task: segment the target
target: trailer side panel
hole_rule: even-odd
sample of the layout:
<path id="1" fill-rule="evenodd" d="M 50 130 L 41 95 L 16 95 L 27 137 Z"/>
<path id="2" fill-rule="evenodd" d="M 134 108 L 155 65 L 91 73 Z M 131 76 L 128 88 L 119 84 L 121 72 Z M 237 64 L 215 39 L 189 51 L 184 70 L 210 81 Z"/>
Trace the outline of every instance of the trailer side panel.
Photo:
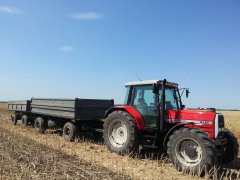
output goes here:
<path id="1" fill-rule="evenodd" d="M 21 101 L 9 101 L 8 104 L 8 110 L 13 111 L 25 112 L 30 111 L 30 101 L 28 100 L 23 100 Z"/>
<path id="2" fill-rule="evenodd" d="M 114 101 L 112 100 L 91 99 L 90 99 L 77 99 L 76 102 L 76 116 L 77 120 L 92 120 L 103 119 L 105 114 L 105 111 L 109 109 L 114 106 Z"/>
<path id="3" fill-rule="evenodd" d="M 103 119 L 104 117 L 105 111 L 114 106 L 114 101 L 112 100 L 86 99 L 81 99 L 75 98 L 77 99 L 44 99 L 32 98 L 31 107 L 31 112 L 35 114 L 41 114 L 41 115 L 57 117 L 64 118 L 73 119 L 77 121 L 94 120 Z"/>
<path id="4" fill-rule="evenodd" d="M 31 112 L 37 114 L 45 115 L 50 116 L 65 118 L 71 119 L 75 119 L 75 99 L 44 99 L 32 98 L 31 108 Z"/>

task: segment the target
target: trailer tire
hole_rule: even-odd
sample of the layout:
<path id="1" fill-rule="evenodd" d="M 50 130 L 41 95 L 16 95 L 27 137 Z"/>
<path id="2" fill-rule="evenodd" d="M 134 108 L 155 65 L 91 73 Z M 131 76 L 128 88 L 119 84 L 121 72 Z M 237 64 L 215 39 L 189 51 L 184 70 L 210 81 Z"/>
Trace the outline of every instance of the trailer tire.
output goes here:
<path id="1" fill-rule="evenodd" d="M 135 122 L 135 121 L 132 116 L 128 113 L 124 111 L 114 111 L 108 116 L 104 124 L 103 135 L 104 141 L 109 151 L 118 153 L 119 154 L 133 154 L 138 150 L 140 142 L 139 139 L 139 131 Z"/>
<path id="2" fill-rule="evenodd" d="M 13 125 L 16 125 L 17 123 L 17 118 L 16 114 L 12 114 L 11 117 L 11 121 Z"/>
<path id="3" fill-rule="evenodd" d="M 227 140 L 227 143 L 223 150 L 222 155 L 222 163 L 224 164 L 228 164 L 235 160 L 235 157 L 236 159 L 238 155 L 239 145 L 237 138 L 227 129 L 226 128 L 225 136 Z"/>
<path id="4" fill-rule="evenodd" d="M 47 124 L 46 119 L 45 121 L 42 117 L 38 117 L 38 119 L 37 117 L 34 123 L 34 124 L 36 131 L 42 134 L 44 133 L 47 128 Z"/>
<path id="5" fill-rule="evenodd" d="M 63 130 L 63 136 L 66 141 L 70 141 L 71 142 L 75 140 L 76 137 L 77 139 L 78 135 L 78 130 L 75 124 L 71 123 L 72 122 L 68 122 L 64 125 Z"/>
<path id="6" fill-rule="evenodd" d="M 208 172 L 212 168 L 216 165 L 217 161 L 217 151 L 216 146 L 213 141 L 207 134 L 197 129 L 193 128 L 182 128 L 177 130 L 171 135 L 167 144 L 168 148 L 167 152 L 170 157 L 171 162 L 174 164 L 177 170 L 192 174 L 201 176 Z"/>
<path id="7" fill-rule="evenodd" d="M 22 118 L 22 123 L 24 126 L 28 126 L 29 122 L 29 117 L 27 115 L 23 115 Z"/>

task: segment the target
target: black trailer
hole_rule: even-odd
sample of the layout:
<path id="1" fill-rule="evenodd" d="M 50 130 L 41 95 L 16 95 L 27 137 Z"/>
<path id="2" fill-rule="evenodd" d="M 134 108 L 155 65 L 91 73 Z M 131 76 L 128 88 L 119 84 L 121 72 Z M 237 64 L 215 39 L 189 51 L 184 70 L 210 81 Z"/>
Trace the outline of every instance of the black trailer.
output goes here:
<path id="1" fill-rule="evenodd" d="M 33 124 L 38 132 L 43 133 L 46 129 L 51 128 L 61 128 L 63 131 L 63 136 L 68 140 L 72 141 L 76 137 L 78 133 L 81 129 L 85 129 L 96 130 L 102 129 L 102 123 L 101 119 L 104 119 L 105 111 L 114 106 L 114 100 L 90 99 L 82 99 L 78 98 L 72 99 L 52 99 L 32 98 L 31 100 L 23 101 L 8 101 L 8 109 L 15 112 L 11 117 L 13 124 L 16 124 L 18 120 L 22 120 L 23 124 L 27 126 L 28 125 Z"/>

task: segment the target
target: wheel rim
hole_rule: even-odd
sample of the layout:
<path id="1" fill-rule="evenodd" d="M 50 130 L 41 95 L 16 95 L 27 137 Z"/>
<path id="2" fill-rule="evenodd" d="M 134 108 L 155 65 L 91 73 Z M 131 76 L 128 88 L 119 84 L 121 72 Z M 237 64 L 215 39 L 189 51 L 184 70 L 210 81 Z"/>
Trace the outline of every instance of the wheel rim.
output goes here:
<path id="1" fill-rule="evenodd" d="M 120 148 L 126 143 L 128 135 L 127 129 L 125 124 L 120 120 L 116 120 L 111 123 L 109 128 L 108 135 L 110 142 L 114 147 L 119 148 Z"/>
<path id="2" fill-rule="evenodd" d="M 185 166 L 195 166 L 201 162 L 202 156 L 202 149 L 200 145 L 193 139 L 189 138 L 185 138 L 178 141 L 178 142 L 175 149 L 175 153 L 177 157 L 177 158 L 180 162 L 182 164 Z"/>

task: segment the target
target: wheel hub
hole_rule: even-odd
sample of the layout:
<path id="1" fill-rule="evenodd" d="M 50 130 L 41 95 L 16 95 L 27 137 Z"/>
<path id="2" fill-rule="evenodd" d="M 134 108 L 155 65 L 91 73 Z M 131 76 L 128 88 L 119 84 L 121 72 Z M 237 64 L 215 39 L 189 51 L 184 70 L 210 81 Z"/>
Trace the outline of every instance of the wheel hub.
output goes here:
<path id="1" fill-rule="evenodd" d="M 118 134 L 120 137 L 124 137 L 124 130 L 121 128 L 118 129 Z"/>
<path id="2" fill-rule="evenodd" d="M 188 143 L 186 146 L 185 143 L 181 149 L 181 152 L 185 152 L 186 155 L 191 159 L 192 159 L 196 158 L 198 154 L 197 149 L 195 146 Z"/>

